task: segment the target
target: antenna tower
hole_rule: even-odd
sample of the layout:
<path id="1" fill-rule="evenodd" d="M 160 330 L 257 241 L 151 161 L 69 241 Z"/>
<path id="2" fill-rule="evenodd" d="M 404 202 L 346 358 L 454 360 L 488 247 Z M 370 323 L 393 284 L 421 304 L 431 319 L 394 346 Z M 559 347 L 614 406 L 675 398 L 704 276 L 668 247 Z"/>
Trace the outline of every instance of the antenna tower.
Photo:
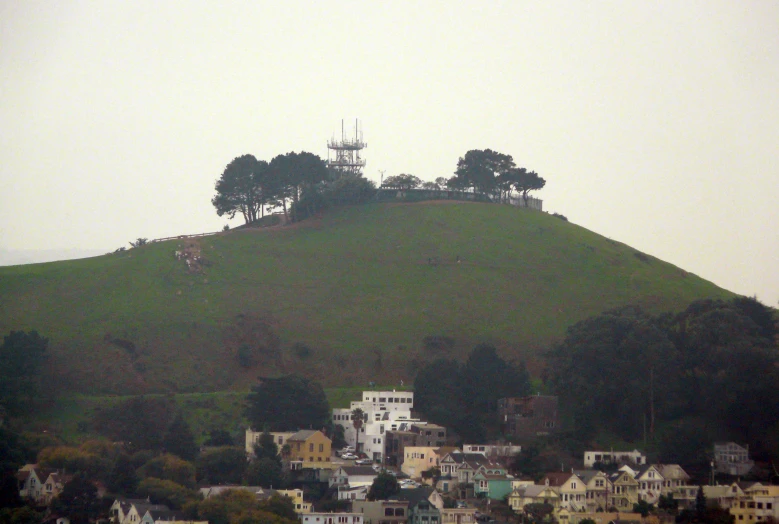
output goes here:
<path id="1" fill-rule="evenodd" d="M 362 176 L 366 162 L 361 157 L 361 150 L 368 146 L 363 139 L 362 132 L 359 128 L 359 121 L 355 119 L 354 137 L 350 138 L 345 135 L 344 122 L 342 119 L 342 135 L 340 140 L 337 140 L 334 135 L 328 142 L 328 159 L 327 163 L 330 168 L 337 173 L 338 177 L 347 174 Z M 335 158 L 331 158 L 331 151 L 332 151 Z"/>

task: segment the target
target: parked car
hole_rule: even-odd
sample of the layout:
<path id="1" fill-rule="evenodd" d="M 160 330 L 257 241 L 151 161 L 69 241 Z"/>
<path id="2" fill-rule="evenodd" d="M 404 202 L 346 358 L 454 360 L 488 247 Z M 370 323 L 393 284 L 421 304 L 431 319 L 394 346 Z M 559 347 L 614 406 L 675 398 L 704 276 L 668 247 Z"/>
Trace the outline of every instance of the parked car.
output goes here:
<path id="1" fill-rule="evenodd" d="M 462 509 L 467 508 L 467 505 L 465 501 L 459 500 L 457 501 L 456 502 L 456 508 L 458 509 Z"/>
<path id="2" fill-rule="evenodd" d="M 360 465 L 369 465 L 373 464 L 373 460 L 372 460 L 368 458 L 362 458 L 355 461 L 355 464 Z"/>
<path id="3" fill-rule="evenodd" d="M 347 460 L 355 460 L 358 458 L 357 455 L 353 454 L 354 453 L 344 452 L 346 453 L 342 453 L 341 458 Z"/>

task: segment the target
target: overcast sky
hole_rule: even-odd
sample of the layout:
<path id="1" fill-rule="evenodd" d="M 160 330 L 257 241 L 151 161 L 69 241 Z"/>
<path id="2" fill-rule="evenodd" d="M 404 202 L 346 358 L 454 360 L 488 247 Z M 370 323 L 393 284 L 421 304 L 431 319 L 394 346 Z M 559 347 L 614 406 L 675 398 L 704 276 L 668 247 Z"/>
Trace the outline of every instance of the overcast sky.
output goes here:
<path id="1" fill-rule="evenodd" d="M 548 181 L 540 195 L 547 210 L 561 212 L 573 222 L 668 261 L 724 287 L 777 306 L 779 292 L 779 1 L 460 2 L 351 2 L 0 1 L 0 249 L 114 249 L 139 236 L 151 238 L 216 230 L 228 222 L 210 206 L 214 183 L 230 159 L 248 153 L 267 160 L 282 152 L 306 150 L 327 157 L 326 139 L 359 117 L 368 146 L 366 175 L 412 173 L 426 180 L 453 174 L 458 158 L 470 149 L 490 148 L 513 155 L 517 164 L 536 171 Z"/>

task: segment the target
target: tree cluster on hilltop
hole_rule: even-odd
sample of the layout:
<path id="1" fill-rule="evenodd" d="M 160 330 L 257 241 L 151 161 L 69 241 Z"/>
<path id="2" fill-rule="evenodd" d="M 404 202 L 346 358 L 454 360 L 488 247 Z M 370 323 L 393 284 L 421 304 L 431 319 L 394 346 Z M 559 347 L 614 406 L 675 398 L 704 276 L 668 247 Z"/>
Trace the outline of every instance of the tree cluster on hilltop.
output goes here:
<path id="1" fill-rule="evenodd" d="M 547 182 L 535 172 L 516 165 L 512 156 L 488 149 L 484 150 L 471 150 L 459 159 L 454 176 L 447 181 L 447 187 L 458 189 L 469 189 L 490 195 L 499 202 L 507 201 L 515 190 L 526 202 L 530 192 L 542 189 Z"/>
<path id="2" fill-rule="evenodd" d="M 275 156 L 270 162 L 260 160 L 249 154 L 235 158 L 228 164 L 215 185 L 216 194 L 211 201 L 219 216 L 227 215 L 230 219 L 240 212 L 248 225 L 264 216 L 266 209 L 282 209 L 285 216 L 294 221 L 319 211 L 325 204 L 334 204 L 337 199 L 331 196 L 335 190 L 342 196 L 346 193 L 353 198 L 354 194 L 374 190 L 372 183 L 361 177 L 350 176 L 334 177 L 321 157 L 308 152 L 292 152 Z"/>
<path id="3" fill-rule="evenodd" d="M 436 360 L 421 368 L 414 381 L 415 408 L 425 415 L 428 420 L 448 427 L 465 440 L 472 441 L 483 441 L 486 437 L 486 430 L 492 426 L 491 420 L 495 418 L 498 398 L 529 395 L 531 391 L 529 375 L 523 363 L 516 365 L 501 358 L 493 346 L 486 344 L 480 344 L 471 351 L 467 360 L 461 365 L 455 360 L 443 358 Z"/>
<path id="4" fill-rule="evenodd" d="M 637 441 L 646 435 L 658 443 L 662 460 L 690 466 L 705 465 L 712 442 L 718 439 L 730 439 L 748 443 L 754 452 L 779 456 L 779 396 L 779 350 L 776 339 L 778 331 L 772 311 L 754 299 L 742 297 L 731 300 L 699 300 L 677 314 L 650 315 L 636 307 L 619 308 L 582 321 L 569 328 L 565 339 L 548 354 L 549 384 L 561 397 L 561 402 L 573 409 L 578 437 L 584 440 L 606 431 L 629 441 Z"/>

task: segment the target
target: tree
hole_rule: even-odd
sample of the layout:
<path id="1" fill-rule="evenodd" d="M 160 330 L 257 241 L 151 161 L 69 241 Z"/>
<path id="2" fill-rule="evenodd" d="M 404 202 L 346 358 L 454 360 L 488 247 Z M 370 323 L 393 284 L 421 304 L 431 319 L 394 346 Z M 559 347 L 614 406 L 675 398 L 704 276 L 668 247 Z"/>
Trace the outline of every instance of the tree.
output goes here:
<path id="1" fill-rule="evenodd" d="M 633 505 L 633 512 L 641 514 L 642 517 L 647 517 L 654 509 L 654 505 L 649 503 L 644 500 L 640 500 L 639 502 Z"/>
<path id="2" fill-rule="evenodd" d="M 367 495 L 368 500 L 372 501 L 381 500 L 385 500 L 399 492 L 400 488 L 396 477 L 386 472 L 382 472 L 375 477 Z"/>
<path id="3" fill-rule="evenodd" d="M 131 247 L 136 248 L 144 246 L 148 244 L 149 243 L 148 238 L 140 237 L 138 238 L 137 238 L 135 242 L 130 241 L 129 244 L 130 242 Z"/>
<path id="4" fill-rule="evenodd" d="M 513 174 L 511 183 L 512 187 L 522 195 L 523 200 L 527 203 L 529 192 L 542 189 L 547 182 L 535 172 L 520 168 L 520 170 Z"/>
<path id="5" fill-rule="evenodd" d="M 180 509 L 188 503 L 198 500 L 201 496 L 198 492 L 169 480 L 165 480 L 149 477 L 140 482 L 137 489 L 137 494 L 141 497 L 147 497 L 155 504 L 163 504 L 167 505 L 172 509 Z"/>
<path id="6" fill-rule="evenodd" d="M 265 205 L 276 196 L 272 191 L 268 191 L 268 163 L 258 160 L 252 155 L 247 154 L 236 158 L 228 164 L 215 186 L 216 194 L 212 199 L 212 204 L 216 209 L 218 216 L 226 215 L 232 219 L 239 211 L 247 224 L 255 221 L 260 217 Z"/>
<path id="7" fill-rule="evenodd" d="M 88 478 L 86 474 L 82 473 L 76 473 L 70 481 L 65 484 L 62 491 L 59 496 L 52 501 L 51 506 L 52 512 L 67 516 L 72 524 L 88 524 L 97 517 L 100 511 L 100 504 L 97 494 L 97 488 Z"/>
<path id="8" fill-rule="evenodd" d="M 278 460 L 279 450 L 277 445 L 274 440 L 273 435 L 266 430 L 261 435 L 258 442 L 254 447 L 254 451 L 256 459 L 267 458 L 274 460 Z"/>
<path id="9" fill-rule="evenodd" d="M 196 462 L 197 474 L 198 481 L 204 482 L 210 484 L 237 484 L 241 482 L 247 465 L 245 451 L 239 447 L 229 447 L 225 446 L 208 450 L 201 453 Z"/>
<path id="10" fill-rule="evenodd" d="M 463 366 L 461 374 L 463 385 L 462 397 L 469 404 L 472 411 L 479 413 L 493 413 L 497 411 L 497 399 L 506 397 L 523 396 L 530 394 L 530 384 L 527 372 L 523 365 L 517 367 L 506 361 L 499 356 L 495 347 L 487 344 L 479 344 L 472 350 Z M 484 383 L 491 385 L 488 389 L 484 387 Z"/>
<path id="11" fill-rule="evenodd" d="M 41 336 L 34 330 L 29 332 L 19 331 L 11 331 L 9 335 L 5 336 L 0 351 L 0 408 L 4 409 L 8 415 L 16 415 L 22 413 L 28 402 L 37 395 L 41 370 L 47 358 L 48 339 Z"/>
<path id="12" fill-rule="evenodd" d="M 363 426 L 365 419 L 365 414 L 362 409 L 358 407 L 351 411 L 351 418 L 355 432 L 355 437 L 356 441 L 355 448 L 356 451 L 360 451 L 359 442 L 359 433 Z"/>
<path id="13" fill-rule="evenodd" d="M 134 494 L 137 488 L 139 481 L 136 470 L 127 454 L 122 453 L 117 456 L 112 469 L 109 474 L 106 485 L 109 492 L 126 496 Z"/>
<path id="14" fill-rule="evenodd" d="M 253 460 L 247 467 L 245 479 L 247 484 L 252 485 L 258 485 L 267 488 L 281 488 L 284 483 L 284 477 L 281 462 L 268 457 L 264 457 Z"/>
<path id="15" fill-rule="evenodd" d="M 449 184 L 465 188 L 471 188 L 476 191 L 490 195 L 496 191 L 498 182 L 498 176 L 515 167 L 512 156 L 485 149 L 487 150 L 471 150 L 459 159 L 455 173 L 455 180 L 450 180 Z"/>
<path id="16" fill-rule="evenodd" d="M 343 449 L 347 444 L 345 438 L 345 429 L 343 425 L 339 424 L 335 424 L 333 429 L 332 444 L 332 449 L 337 450 Z"/>
<path id="17" fill-rule="evenodd" d="M 330 411 L 326 396 L 321 385 L 297 375 L 289 375 L 277 378 L 262 378 L 260 383 L 253 387 L 248 397 L 246 415 L 250 423 L 255 427 L 266 427 L 272 431 L 289 431 L 304 428 L 321 428 L 326 426 L 330 419 Z"/>
<path id="18" fill-rule="evenodd" d="M 179 411 L 170 426 L 162 442 L 162 446 L 166 451 L 186 460 L 193 460 L 197 456 L 198 450 L 198 446 L 196 445 L 194 436 L 181 411 Z"/>
<path id="19" fill-rule="evenodd" d="M 398 174 L 400 175 L 391 176 L 384 180 L 383 186 L 394 187 L 405 190 L 414 189 L 420 186 L 423 182 L 417 177 L 410 174 Z"/>
<path id="20" fill-rule="evenodd" d="M 206 446 L 231 446 L 235 445 L 235 441 L 229 432 L 225 430 L 221 429 L 213 429 L 208 432 L 209 437 L 203 444 Z"/>
<path id="21" fill-rule="evenodd" d="M 297 220 L 297 205 L 306 191 L 311 191 L 313 187 L 329 179 L 329 172 L 325 163 L 320 157 L 308 152 L 295 153 L 291 152 L 273 158 L 268 166 L 276 191 L 276 198 L 283 209 L 286 217 L 288 215 L 287 210 L 286 200 L 291 198 L 292 206 L 292 221 Z"/>
<path id="22" fill-rule="evenodd" d="M 163 480 L 169 480 L 188 488 L 194 488 L 196 484 L 196 470 L 193 464 L 174 455 L 168 454 L 164 454 L 150 460 L 141 467 L 138 472 L 142 477 L 146 478 L 151 477 Z"/>
<path id="23" fill-rule="evenodd" d="M 126 442 L 128 449 L 132 451 L 143 450 L 160 450 L 168 423 L 174 415 L 174 408 L 169 400 L 161 397 L 141 397 L 133 398 L 97 412 L 94 416 L 92 424 L 98 432 L 114 440 Z"/>
<path id="24" fill-rule="evenodd" d="M 540 524 L 546 522 L 548 518 L 552 515 L 554 508 L 551 504 L 543 503 L 532 503 L 524 506 L 524 510 L 533 524 Z"/>

